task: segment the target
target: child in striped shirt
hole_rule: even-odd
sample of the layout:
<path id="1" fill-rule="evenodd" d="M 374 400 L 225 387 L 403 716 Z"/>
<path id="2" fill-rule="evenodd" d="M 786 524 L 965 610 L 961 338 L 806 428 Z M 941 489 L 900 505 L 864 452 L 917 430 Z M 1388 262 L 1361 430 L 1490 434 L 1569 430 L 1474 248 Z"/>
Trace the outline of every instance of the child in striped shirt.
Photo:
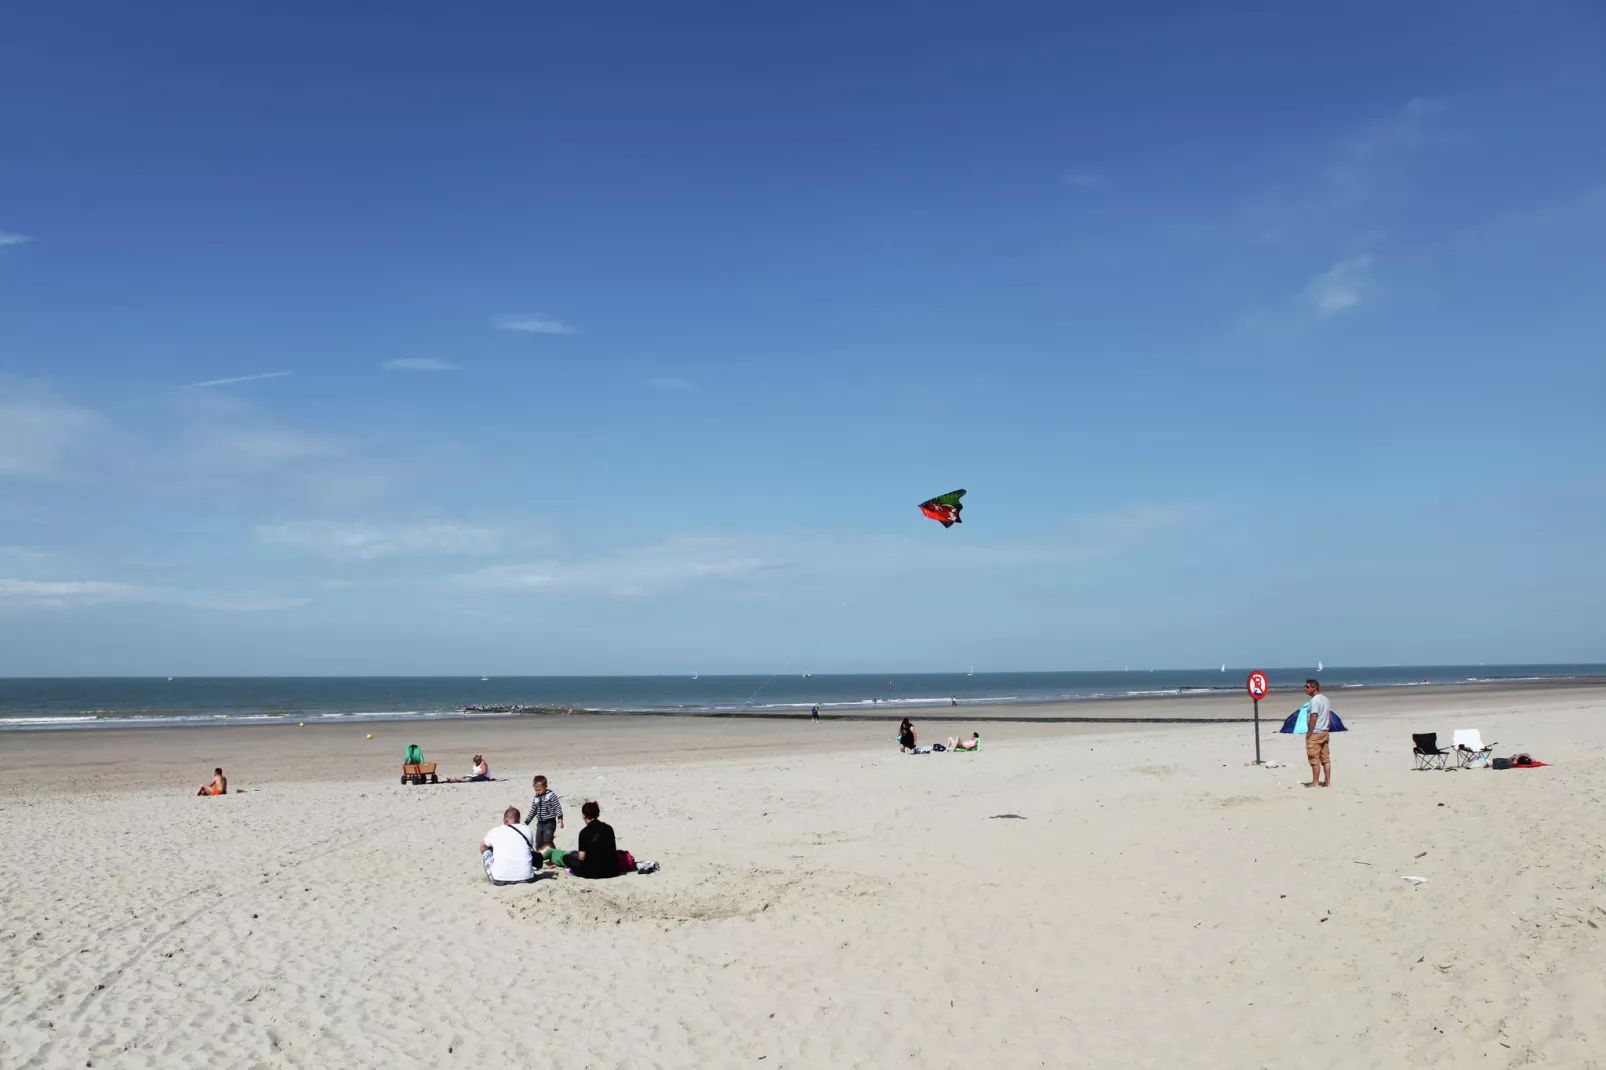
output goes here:
<path id="1" fill-rule="evenodd" d="M 554 846 L 555 830 L 563 827 L 563 813 L 559 796 L 549 789 L 547 779 L 543 774 L 533 777 L 532 785 L 535 795 L 524 822 L 532 829 L 537 850 Z"/>

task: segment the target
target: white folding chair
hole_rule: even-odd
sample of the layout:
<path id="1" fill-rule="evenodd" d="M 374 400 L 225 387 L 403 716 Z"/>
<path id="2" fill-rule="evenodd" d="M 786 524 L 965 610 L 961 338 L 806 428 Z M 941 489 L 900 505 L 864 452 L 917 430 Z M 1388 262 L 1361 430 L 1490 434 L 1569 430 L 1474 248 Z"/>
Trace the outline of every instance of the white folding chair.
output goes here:
<path id="1" fill-rule="evenodd" d="M 1481 739 L 1481 732 L 1477 729 L 1459 729 L 1453 731 L 1453 741 L 1452 745 L 1456 755 L 1459 769 L 1469 767 L 1473 762 L 1481 758 L 1489 758 L 1495 744 L 1484 745 Z"/>

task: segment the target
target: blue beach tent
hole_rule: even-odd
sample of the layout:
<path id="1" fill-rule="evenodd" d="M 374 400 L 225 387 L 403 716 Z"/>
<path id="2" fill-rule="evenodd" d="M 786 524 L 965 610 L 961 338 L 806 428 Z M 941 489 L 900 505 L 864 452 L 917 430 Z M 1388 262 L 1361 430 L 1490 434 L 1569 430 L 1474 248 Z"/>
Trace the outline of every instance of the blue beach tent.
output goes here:
<path id="1" fill-rule="evenodd" d="M 1284 734 L 1305 734 L 1309 703 L 1307 702 L 1287 718 L 1278 732 Z M 1330 732 L 1342 732 L 1347 730 L 1338 715 L 1336 710 L 1330 710 L 1329 714 L 1330 726 Z"/>

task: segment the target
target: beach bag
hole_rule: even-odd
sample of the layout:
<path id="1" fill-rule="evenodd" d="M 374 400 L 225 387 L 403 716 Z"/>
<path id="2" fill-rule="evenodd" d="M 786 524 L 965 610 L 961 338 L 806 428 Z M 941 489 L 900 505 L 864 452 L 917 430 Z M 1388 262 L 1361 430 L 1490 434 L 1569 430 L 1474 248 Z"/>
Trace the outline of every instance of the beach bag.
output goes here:
<path id="1" fill-rule="evenodd" d="M 1512 766 L 1512 761 L 1508 758 L 1500 758 L 1498 757 L 1493 759 L 1493 769 L 1498 770 L 1509 770 Z"/>
<path id="2" fill-rule="evenodd" d="M 404 764 L 409 764 L 414 765 L 422 763 L 424 759 L 419 745 L 413 744 L 407 746 L 404 758 Z"/>
<path id="3" fill-rule="evenodd" d="M 636 868 L 636 861 L 631 853 L 621 849 L 616 851 L 618 865 L 620 874 L 630 873 L 634 872 Z"/>

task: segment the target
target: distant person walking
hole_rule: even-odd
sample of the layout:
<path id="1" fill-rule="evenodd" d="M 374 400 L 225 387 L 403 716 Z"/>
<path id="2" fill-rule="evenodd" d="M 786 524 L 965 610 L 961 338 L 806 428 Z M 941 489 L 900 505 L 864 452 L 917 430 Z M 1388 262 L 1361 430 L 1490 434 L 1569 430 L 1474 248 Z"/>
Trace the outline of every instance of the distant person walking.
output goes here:
<path id="1" fill-rule="evenodd" d="M 1321 693 L 1319 681 L 1311 677 L 1305 684 L 1305 692 L 1309 697 L 1306 724 L 1307 739 L 1306 744 L 1307 755 L 1311 768 L 1312 780 L 1303 786 L 1310 787 L 1326 787 L 1331 785 L 1330 756 L 1330 741 L 1331 709 L 1329 699 Z"/>
<path id="2" fill-rule="evenodd" d="M 812 721 L 816 722 L 820 722 L 820 710 L 817 704 L 812 707 L 811 716 Z"/>

